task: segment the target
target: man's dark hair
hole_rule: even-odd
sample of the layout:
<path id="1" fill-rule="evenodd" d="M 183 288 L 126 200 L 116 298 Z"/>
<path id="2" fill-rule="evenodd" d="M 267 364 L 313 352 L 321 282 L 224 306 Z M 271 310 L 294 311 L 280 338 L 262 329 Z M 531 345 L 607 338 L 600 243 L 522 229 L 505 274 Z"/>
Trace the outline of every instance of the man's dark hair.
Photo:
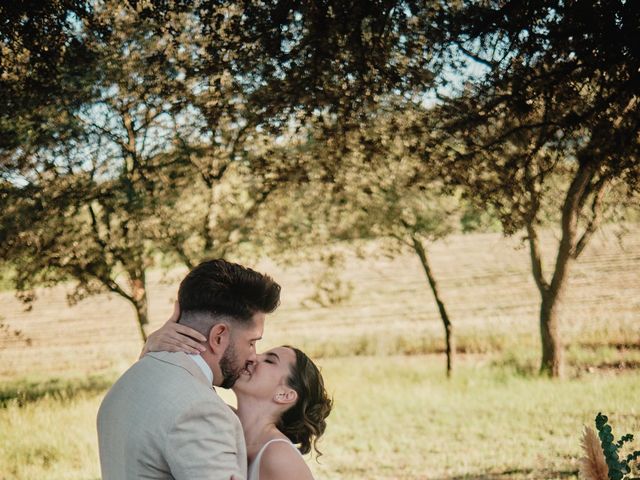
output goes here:
<path id="1" fill-rule="evenodd" d="M 271 313 L 279 306 L 281 287 L 270 277 L 243 266 L 220 259 L 216 259 L 203 262 L 190 271 L 180 284 L 178 298 L 181 312 L 205 312 L 228 316 L 245 323 L 250 320 L 256 312 Z"/>

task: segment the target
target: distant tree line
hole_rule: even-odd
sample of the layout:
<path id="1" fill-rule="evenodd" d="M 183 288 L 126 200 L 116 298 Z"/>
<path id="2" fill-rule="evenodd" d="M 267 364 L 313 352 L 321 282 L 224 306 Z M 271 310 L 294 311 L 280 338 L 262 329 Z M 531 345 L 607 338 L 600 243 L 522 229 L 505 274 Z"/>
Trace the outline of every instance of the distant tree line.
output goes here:
<path id="1" fill-rule="evenodd" d="M 101 2 L 61 0 L 0 6 L 0 248 L 0 258 L 13 269 L 15 289 L 28 301 L 35 286 L 75 280 L 71 302 L 104 290 L 118 294 L 134 307 L 143 339 L 148 327 L 146 272 L 161 259 L 190 267 L 206 256 L 242 256 L 279 252 L 338 239 L 387 238 L 397 251 L 407 248 L 418 256 L 442 318 L 450 374 L 455 353 L 454 330 L 429 260 L 429 243 L 459 229 L 475 228 L 494 218 L 507 236 L 523 232 L 530 251 L 531 271 L 540 294 L 541 373 L 562 376 L 564 347 L 557 313 L 572 265 L 603 221 L 621 218 L 639 205 L 640 86 L 639 3 L 621 0 L 594 2 L 584 0 L 465 2 L 366 1 L 246 2 L 231 1 Z M 553 262 L 542 258 L 538 230 L 551 224 L 557 226 L 560 236 Z"/>

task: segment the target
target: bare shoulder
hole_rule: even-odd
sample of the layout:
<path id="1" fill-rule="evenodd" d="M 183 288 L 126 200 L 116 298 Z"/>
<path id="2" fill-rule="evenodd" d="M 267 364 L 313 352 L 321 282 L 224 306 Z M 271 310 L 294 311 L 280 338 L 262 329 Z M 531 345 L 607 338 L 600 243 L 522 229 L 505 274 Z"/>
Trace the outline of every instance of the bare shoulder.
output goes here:
<path id="1" fill-rule="evenodd" d="M 259 478 L 262 480 L 280 480 L 293 478 L 303 480 L 313 480 L 312 473 L 301 455 L 290 445 L 284 442 L 272 442 L 266 449 L 263 454 L 260 464 L 260 473 Z"/>

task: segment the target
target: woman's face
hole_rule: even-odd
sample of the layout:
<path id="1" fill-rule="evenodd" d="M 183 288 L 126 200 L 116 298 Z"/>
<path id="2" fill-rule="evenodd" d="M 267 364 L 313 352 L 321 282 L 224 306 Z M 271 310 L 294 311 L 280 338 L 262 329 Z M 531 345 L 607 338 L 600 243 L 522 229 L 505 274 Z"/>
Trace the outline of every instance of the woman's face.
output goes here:
<path id="1" fill-rule="evenodd" d="M 291 370 L 295 364 L 296 358 L 295 352 L 291 349 L 286 347 L 277 347 L 261 354 L 257 355 L 257 359 L 253 366 L 249 368 L 249 372 L 242 373 L 232 389 L 237 394 L 265 398 L 272 398 L 278 390 L 278 387 L 286 386 Z"/>

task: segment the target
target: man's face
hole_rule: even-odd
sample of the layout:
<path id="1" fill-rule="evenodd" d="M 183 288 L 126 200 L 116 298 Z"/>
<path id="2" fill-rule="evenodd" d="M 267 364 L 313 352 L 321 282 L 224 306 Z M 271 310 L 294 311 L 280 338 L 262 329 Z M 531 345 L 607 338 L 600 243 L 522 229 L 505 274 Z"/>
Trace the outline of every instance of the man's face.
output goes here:
<path id="1" fill-rule="evenodd" d="M 222 383 L 219 385 L 224 388 L 231 388 L 244 370 L 250 367 L 256 360 L 256 342 L 262 338 L 265 318 L 265 314 L 257 311 L 254 315 L 251 323 L 245 327 L 236 327 L 232 330 L 231 335 L 230 342 L 220 360 L 220 367 L 222 374 Z"/>

